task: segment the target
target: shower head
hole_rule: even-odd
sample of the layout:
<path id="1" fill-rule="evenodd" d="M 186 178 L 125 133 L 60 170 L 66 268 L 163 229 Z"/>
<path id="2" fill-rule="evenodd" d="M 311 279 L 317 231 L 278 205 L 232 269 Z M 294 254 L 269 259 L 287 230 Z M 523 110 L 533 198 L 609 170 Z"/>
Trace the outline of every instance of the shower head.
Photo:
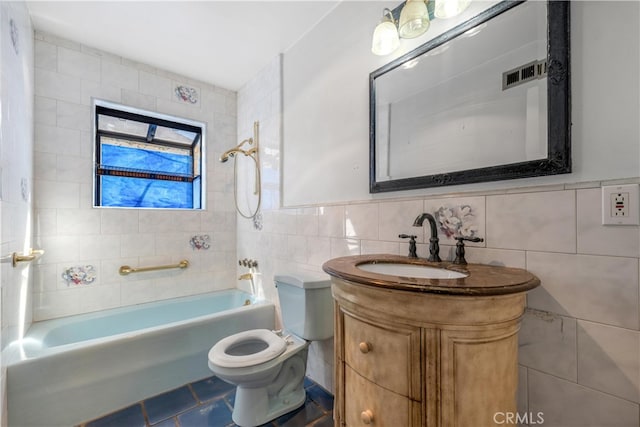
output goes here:
<path id="1" fill-rule="evenodd" d="M 236 153 L 241 153 L 247 156 L 251 154 L 252 154 L 252 150 L 246 151 L 241 148 L 240 147 L 247 143 L 252 145 L 253 141 L 251 138 L 243 141 L 235 147 L 231 149 L 228 150 L 221 155 L 219 160 L 223 163 L 227 161 L 230 157 L 234 157 Z"/>
<path id="2" fill-rule="evenodd" d="M 226 162 L 230 159 L 229 158 L 234 156 L 234 154 L 232 153 L 226 152 L 222 154 L 219 160 L 222 163 Z"/>
<path id="3" fill-rule="evenodd" d="M 223 163 L 229 160 L 229 158 L 233 158 L 237 152 L 245 152 L 237 147 L 234 148 L 229 150 L 228 150 L 221 155 L 219 160 Z"/>

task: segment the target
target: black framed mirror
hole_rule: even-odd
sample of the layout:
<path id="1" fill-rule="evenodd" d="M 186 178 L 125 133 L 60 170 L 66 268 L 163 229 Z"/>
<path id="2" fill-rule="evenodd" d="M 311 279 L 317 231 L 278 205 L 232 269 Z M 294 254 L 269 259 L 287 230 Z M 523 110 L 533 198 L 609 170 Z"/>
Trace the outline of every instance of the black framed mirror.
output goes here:
<path id="1" fill-rule="evenodd" d="M 569 1 L 544 1 L 502 1 L 501 2 L 380 68 L 370 74 L 370 192 L 374 193 L 513 179 L 567 173 L 571 172 L 571 135 Z"/>

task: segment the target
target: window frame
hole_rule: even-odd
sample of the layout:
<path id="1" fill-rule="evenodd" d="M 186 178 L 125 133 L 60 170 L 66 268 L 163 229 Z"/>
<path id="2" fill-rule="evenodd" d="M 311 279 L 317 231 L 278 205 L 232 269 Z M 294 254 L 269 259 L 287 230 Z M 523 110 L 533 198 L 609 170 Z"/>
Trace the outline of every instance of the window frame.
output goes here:
<path id="1" fill-rule="evenodd" d="M 206 136 L 207 130 L 206 123 L 181 117 L 173 116 L 107 101 L 93 98 L 92 103 L 92 117 L 93 127 L 92 204 L 94 208 L 133 209 L 172 210 L 206 210 Z M 103 206 L 101 198 L 101 182 L 100 177 L 109 175 L 136 178 L 189 182 L 195 186 L 194 182 L 199 179 L 199 195 L 193 190 L 192 207 L 112 206 Z M 121 140 L 183 150 L 190 150 L 191 164 L 191 173 L 189 177 L 185 175 L 150 171 L 137 172 L 133 169 L 127 169 L 123 171 L 109 170 L 101 168 L 101 137 L 110 137 Z M 110 131 L 99 128 L 99 114 L 149 124 L 147 137 L 124 133 Z M 162 127 L 196 133 L 196 137 L 190 145 L 156 138 L 150 129 Z M 199 174 L 194 173 L 199 160 Z M 195 148 L 199 145 L 199 156 L 195 152 Z"/>

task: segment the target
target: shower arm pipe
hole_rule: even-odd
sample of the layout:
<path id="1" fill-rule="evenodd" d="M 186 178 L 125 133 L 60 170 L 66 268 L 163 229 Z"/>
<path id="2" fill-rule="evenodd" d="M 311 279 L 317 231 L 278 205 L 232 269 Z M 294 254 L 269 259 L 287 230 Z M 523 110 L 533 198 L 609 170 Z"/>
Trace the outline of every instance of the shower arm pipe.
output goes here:
<path id="1" fill-rule="evenodd" d="M 229 157 L 234 157 L 238 153 L 244 154 L 246 156 L 252 155 L 255 150 L 254 148 L 247 150 L 243 150 L 241 147 L 245 144 L 253 144 L 253 139 L 249 138 L 244 140 L 235 147 L 226 151 L 221 155 L 219 160 L 222 162 L 226 162 Z"/>
<path id="2" fill-rule="evenodd" d="M 259 123 L 257 120 L 254 124 L 253 137 L 244 140 L 234 147 L 224 152 L 219 158 L 220 162 L 225 162 L 231 157 L 235 157 L 236 154 L 240 153 L 246 156 L 253 157 L 259 155 L 258 130 Z M 254 145 L 255 142 L 255 146 L 246 150 L 242 149 L 241 147 L 246 144 L 250 145 Z"/>
<path id="3" fill-rule="evenodd" d="M 189 265 L 188 260 L 181 260 L 178 264 L 166 265 L 148 267 L 144 267 L 134 268 L 127 265 L 120 266 L 119 273 L 121 275 L 127 275 L 133 273 L 147 272 L 160 270 L 173 269 L 186 269 Z"/>

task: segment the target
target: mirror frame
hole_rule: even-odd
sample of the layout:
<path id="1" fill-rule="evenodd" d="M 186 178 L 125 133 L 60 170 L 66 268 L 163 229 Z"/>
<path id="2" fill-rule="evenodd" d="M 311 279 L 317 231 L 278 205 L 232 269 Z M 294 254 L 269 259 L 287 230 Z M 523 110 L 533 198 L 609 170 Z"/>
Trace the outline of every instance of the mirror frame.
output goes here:
<path id="1" fill-rule="evenodd" d="M 466 32 L 523 3 L 528 0 L 511 1 L 506 0 L 499 3 L 387 64 L 371 73 L 369 78 L 370 110 L 370 127 L 369 131 L 370 143 L 370 193 L 406 190 L 504 180 L 569 173 L 571 172 L 571 137 L 570 62 L 570 1 L 547 1 L 547 89 L 548 101 L 547 110 L 548 122 L 547 137 L 548 145 L 547 158 L 543 159 L 458 171 L 382 181 L 376 181 L 376 89 L 375 84 L 376 78 L 427 52 L 440 46 Z"/>

